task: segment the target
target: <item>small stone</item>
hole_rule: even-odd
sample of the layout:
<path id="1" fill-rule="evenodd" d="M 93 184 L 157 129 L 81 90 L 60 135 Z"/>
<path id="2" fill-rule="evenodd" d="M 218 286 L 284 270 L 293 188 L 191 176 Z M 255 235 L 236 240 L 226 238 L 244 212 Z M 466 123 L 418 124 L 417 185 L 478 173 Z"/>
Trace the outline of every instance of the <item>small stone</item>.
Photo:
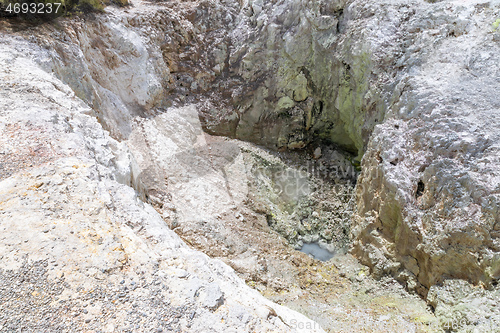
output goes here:
<path id="1" fill-rule="evenodd" d="M 313 158 L 315 159 L 319 159 L 322 155 L 322 152 L 320 147 L 318 147 L 314 150 L 313 154 Z"/>
<path id="2" fill-rule="evenodd" d="M 221 67 L 218 63 L 217 65 L 215 65 L 212 69 L 216 75 L 219 75 L 221 72 Z"/>
<path id="3" fill-rule="evenodd" d="M 283 110 L 288 109 L 294 106 L 295 104 L 295 102 L 287 96 L 285 96 L 279 99 L 281 100 L 278 101 L 278 105 L 277 105 L 279 110 Z"/>
<path id="4" fill-rule="evenodd" d="M 202 289 L 200 293 L 200 299 L 202 306 L 211 310 L 214 311 L 221 306 L 224 302 L 224 295 L 217 284 L 211 283 Z"/>

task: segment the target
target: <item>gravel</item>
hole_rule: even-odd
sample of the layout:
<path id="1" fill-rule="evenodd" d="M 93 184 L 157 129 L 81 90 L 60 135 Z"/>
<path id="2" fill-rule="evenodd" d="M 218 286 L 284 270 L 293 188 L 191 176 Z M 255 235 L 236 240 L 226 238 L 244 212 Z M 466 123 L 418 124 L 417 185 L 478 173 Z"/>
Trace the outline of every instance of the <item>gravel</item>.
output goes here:
<path id="1" fill-rule="evenodd" d="M 20 331 L 27 332 L 84 332 L 93 331 L 97 332 L 116 331 L 130 332 L 132 331 L 181 332 L 180 319 L 192 320 L 195 308 L 188 305 L 173 307 L 161 292 L 162 285 L 144 283 L 140 286 L 142 293 L 132 296 L 125 292 L 119 293 L 117 298 L 116 290 L 122 288 L 126 281 L 116 284 L 105 281 L 95 280 L 92 286 L 80 287 L 72 289 L 63 277 L 51 281 L 47 278 L 47 274 L 51 267 L 48 260 L 32 261 L 26 259 L 19 270 L 0 270 L 0 332 L 9 332 Z M 65 295 L 70 295 L 67 300 Z"/>

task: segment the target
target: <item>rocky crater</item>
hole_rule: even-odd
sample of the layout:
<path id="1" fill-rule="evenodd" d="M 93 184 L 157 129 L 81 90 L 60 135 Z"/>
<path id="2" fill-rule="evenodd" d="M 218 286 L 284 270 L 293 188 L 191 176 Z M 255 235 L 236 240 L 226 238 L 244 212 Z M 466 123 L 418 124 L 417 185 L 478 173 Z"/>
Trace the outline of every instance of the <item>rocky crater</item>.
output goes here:
<path id="1" fill-rule="evenodd" d="M 134 0 L 123 7 L 109 6 L 100 11 L 63 17 L 38 26 L 4 17 L 0 22 L 0 225 L 2 232 L 0 247 L 0 331 L 28 330 L 41 331 L 285 331 L 376 332 L 497 331 L 500 326 L 499 294 L 500 264 L 500 110 L 499 1 L 393 1 L 337 0 L 150 1 Z M 335 256 L 323 263 L 295 250 L 315 243 Z"/>

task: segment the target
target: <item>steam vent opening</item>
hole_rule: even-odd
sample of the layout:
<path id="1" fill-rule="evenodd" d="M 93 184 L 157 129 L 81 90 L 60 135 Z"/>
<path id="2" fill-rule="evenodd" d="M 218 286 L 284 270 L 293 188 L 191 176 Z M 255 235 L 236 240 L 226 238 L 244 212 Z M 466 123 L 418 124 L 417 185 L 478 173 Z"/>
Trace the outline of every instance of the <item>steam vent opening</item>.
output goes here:
<path id="1" fill-rule="evenodd" d="M 180 1 L 118 0 L 40 1 L 0 0 L 0 309 L 0 331 L 95 332 L 497 332 L 500 328 L 500 159 L 499 84 L 500 2 L 487 0 L 451 1 L 313 0 Z"/>
<path id="2" fill-rule="evenodd" d="M 424 185 L 423 181 L 419 180 L 417 184 L 416 197 L 417 198 L 423 195 L 425 188 L 425 183 Z"/>

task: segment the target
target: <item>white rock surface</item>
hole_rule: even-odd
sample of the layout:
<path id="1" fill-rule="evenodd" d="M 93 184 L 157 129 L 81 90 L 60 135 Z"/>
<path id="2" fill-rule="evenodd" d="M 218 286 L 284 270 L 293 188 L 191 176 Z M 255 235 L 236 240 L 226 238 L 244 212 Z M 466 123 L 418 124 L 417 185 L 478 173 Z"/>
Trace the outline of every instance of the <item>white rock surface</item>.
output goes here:
<path id="1" fill-rule="evenodd" d="M 206 165 L 207 158 L 182 153 L 191 147 L 200 147 L 200 155 L 208 155 L 191 103 L 200 101 L 202 125 L 214 133 L 228 135 L 283 149 L 301 148 L 314 139 L 328 139 L 363 158 L 362 174 L 358 181 L 358 212 L 353 226 L 354 252 L 378 276 L 389 272 L 424 297 L 449 278 L 463 279 L 488 289 L 486 299 L 498 299 L 494 290 L 500 276 L 499 157 L 498 84 L 500 31 L 492 25 L 499 18 L 499 1 L 326 1 L 275 1 L 164 3 L 150 5 L 138 0 L 127 11 L 111 8 L 93 20 L 66 20 L 60 28 L 44 27 L 32 39 L 49 50 L 43 52 L 19 40 L 3 46 L 4 74 L 2 108 L 2 151 L 5 188 L 23 183 L 17 170 L 53 164 L 54 170 L 86 171 L 94 177 L 96 190 L 103 187 L 96 179 L 133 186 L 147 200 L 163 208 L 163 213 L 193 228 L 204 225 L 204 214 L 213 218 L 207 228 L 218 226 L 217 232 L 229 234 L 217 222 L 218 211 L 242 200 L 247 188 L 227 181 L 227 173 L 242 174 L 243 164 L 235 153 L 228 163 Z M 15 83 L 18 68 L 28 68 L 42 77 L 33 89 L 27 82 Z M 25 58 L 12 55 L 36 53 L 36 62 L 46 70 L 52 71 L 69 86 L 38 70 Z M 431 298 L 435 308 L 445 309 L 444 298 Z M 82 160 L 75 170 L 60 161 Z M 109 139 L 92 116 L 121 143 Z M 69 87 L 93 110 L 88 109 L 71 95 Z M 29 100 L 34 93 L 40 99 L 38 107 Z M 466 301 L 453 300 L 455 312 Z M 80 116 L 62 116 L 66 111 Z M 55 171 L 54 178 L 65 178 Z M 173 104 L 186 106 L 168 109 Z"/>
<path id="2" fill-rule="evenodd" d="M 500 57 L 498 51 L 500 34 L 491 27 L 500 8 L 498 2 L 455 2 L 423 3 L 412 6 L 413 15 L 399 25 L 401 32 L 393 41 L 410 46 L 401 53 L 398 60 L 404 67 L 399 74 L 385 123 L 376 127 L 363 160 L 363 171 L 358 182 L 358 217 L 354 233 L 356 238 L 355 251 L 376 273 L 391 272 L 425 295 L 428 288 L 450 277 L 465 279 L 474 284 L 483 284 L 490 288 L 500 277 L 499 198 L 500 174 L 499 161 L 500 123 L 497 116 L 500 100 L 497 93 Z"/>
<path id="3" fill-rule="evenodd" d="M 3 34 L 0 43 L 0 92 L 1 96 L 0 123 L 2 146 L 2 171 L 0 183 L 1 273 L 2 277 L 0 323 L 5 330 L 26 328 L 44 331 L 70 330 L 75 331 L 104 330 L 165 331 L 173 330 L 199 332 L 206 331 L 228 332 L 233 331 L 296 331 L 287 324 L 296 319 L 322 331 L 319 326 L 302 315 L 267 300 L 249 287 L 225 264 L 189 248 L 165 223 L 159 214 L 149 205 L 142 202 L 130 186 L 134 161 L 127 146 L 112 139 L 91 114 L 91 110 L 73 92 L 69 87 L 39 67 L 34 60 L 43 61 L 47 52 L 21 39 Z"/>

